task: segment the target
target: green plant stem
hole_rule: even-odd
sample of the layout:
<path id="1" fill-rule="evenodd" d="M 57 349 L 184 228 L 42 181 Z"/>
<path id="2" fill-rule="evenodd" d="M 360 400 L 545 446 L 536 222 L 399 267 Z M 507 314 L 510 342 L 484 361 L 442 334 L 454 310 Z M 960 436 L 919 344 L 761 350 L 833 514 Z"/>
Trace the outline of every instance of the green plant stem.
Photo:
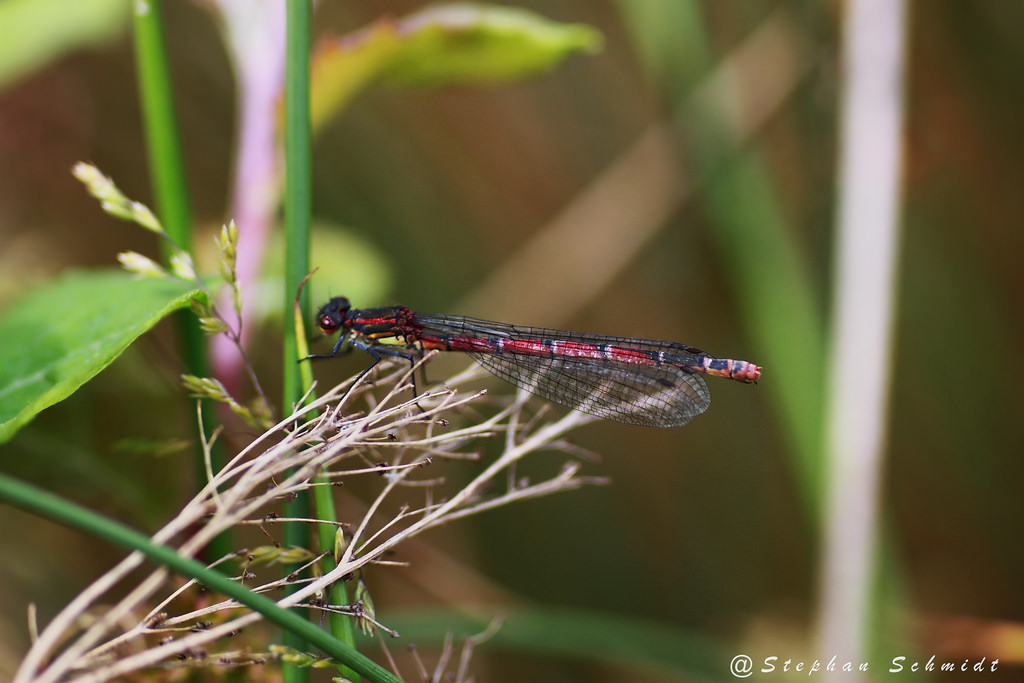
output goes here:
<path id="1" fill-rule="evenodd" d="M 318 480 L 320 485 L 314 488 L 314 500 L 317 516 L 321 519 L 336 519 L 332 488 L 327 480 Z M 354 649 L 355 639 L 354 617 L 332 612 L 328 617 L 331 634 Z M 336 529 L 330 525 L 320 524 L 317 531 L 321 552 L 327 553 L 322 562 L 324 574 L 336 569 L 334 550 Z M 337 581 L 331 588 L 328 598 L 331 605 L 342 605 L 349 604 L 348 590 L 344 581 Z M 354 680 L 354 671 L 342 669 L 339 673 L 342 677 Z"/>
<path id="2" fill-rule="evenodd" d="M 0 499 L 14 506 L 129 549 L 139 551 L 147 557 L 181 575 L 194 578 L 212 590 L 223 594 L 260 613 L 267 619 L 315 646 L 375 682 L 390 683 L 400 680 L 389 672 L 305 619 L 277 605 L 273 600 L 252 592 L 243 586 L 194 560 L 178 555 L 172 548 L 154 543 L 146 536 L 115 521 L 69 502 L 53 494 L 0 474 Z"/>
<path id="3" fill-rule="evenodd" d="M 323 520 L 337 520 L 330 478 L 318 477 L 313 492 L 313 499 L 316 517 Z M 317 536 L 320 552 L 327 553 L 322 561 L 322 571 L 329 574 L 336 566 L 337 549 L 336 544 L 336 534 L 342 531 L 329 525 L 317 525 Z M 354 617 L 333 612 L 328 617 L 331 632 L 334 636 L 350 646 L 355 647 L 355 634 Z M 296 302 L 293 302 L 294 324 L 298 352 L 301 357 L 308 355 L 309 351 L 302 318 Z M 346 605 L 350 603 L 347 587 L 344 581 L 338 581 L 331 587 L 327 598 L 331 605 Z M 312 385 L 312 374 L 309 364 L 300 364 L 303 386 Z M 339 671 L 340 676 L 352 681 L 358 680 L 358 674 L 344 666 Z M 307 419 L 313 419 L 314 415 L 311 411 Z"/>
<path id="4" fill-rule="evenodd" d="M 309 0 L 288 0 L 286 8 L 285 125 L 285 176 L 286 180 L 285 211 L 286 236 L 284 310 L 291 311 L 299 286 L 309 269 L 309 237 L 311 217 L 311 142 L 309 97 L 310 79 L 310 49 L 311 9 Z M 283 387 L 283 405 L 285 410 L 298 403 L 304 393 L 298 354 L 298 341 L 294 326 L 285 324 L 284 329 Z M 309 547 L 308 527 L 303 523 L 287 522 L 282 533 L 286 547 Z M 308 516 L 309 496 L 303 492 L 284 505 L 285 517 L 300 518 Z M 300 683 L 309 679 L 307 670 L 285 665 L 282 670 L 285 683 Z M 284 633 L 284 644 L 298 649 L 305 649 L 305 644 L 297 632 Z M 309 299 L 305 288 L 299 295 L 299 313 L 304 320 L 309 318 Z"/>
<path id="5" fill-rule="evenodd" d="M 285 98 L 285 164 L 286 186 L 285 209 L 286 249 L 284 305 L 286 310 L 291 310 L 299 285 L 309 270 L 311 206 L 311 139 L 309 93 L 310 85 L 310 9 L 308 0 L 289 0 L 287 4 L 286 69 Z M 304 392 L 297 356 L 297 340 L 293 328 L 285 325 L 284 392 L 287 406 L 299 400 Z M 304 319 L 308 319 L 310 312 L 308 290 L 304 289 L 299 295 L 299 307 Z"/>
<path id="6" fill-rule="evenodd" d="M 134 26 L 134 40 L 141 109 L 157 213 L 169 237 L 182 250 L 191 251 L 193 227 L 189 197 L 179 136 L 163 29 L 161 0 L 148 0 L 135 5 Z M 184 310 L 175 317 L 185 365 L 189 374 L 202 377 L 210 376 L 210 369 L 204 336 L 193 313 Z M 222 557 L 230 553 L 233 546 L 228 536 L 223 535 L 213 540 L 205 552 L 210 559 Z M 197 483 L 206 481 L 206 470 L 203 450 L 196 447 L 194 459 L 194 470 Z M 211 452 L 213 470 L 218 470 L 224 463 L 223 449 L 216 443 Z M 217 419 L 213 409 L 204 402 L 203 409 L 204 424 L 214 424 Z M 165 262 L 169 262 L 172 246 L 161 241 Z"/>
<path id="7" fill-rule="evenodd" d="M 142 113 L 156 206 L 164 228 L 173 241 L 182 249 L 189 250 L 191 246 L 192 223 L 189 198 L 185 175 L 163 30 L 161 0 L 147 0 L 145 11 L 136 7 L 134 39 L 137 71 Z M 169 249 L 168 245 L 162 245 L 166 255 Z"/>

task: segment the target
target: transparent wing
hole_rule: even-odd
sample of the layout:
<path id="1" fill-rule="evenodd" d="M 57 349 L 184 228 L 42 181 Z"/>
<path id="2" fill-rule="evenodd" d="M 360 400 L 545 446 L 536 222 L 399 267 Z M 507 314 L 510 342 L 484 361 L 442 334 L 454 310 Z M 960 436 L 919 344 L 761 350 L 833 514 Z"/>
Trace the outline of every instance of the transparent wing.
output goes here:
<path id="1" fill-rule="evenodd" d="M 462 340 L 459 347 L 496 376 L 555 403 L 603 418 L 630 424 L 663 427 L 682 426 L 706 410 L 710 404 L 710 393 L 701 374 L 677 365 L 646 365 L 617 361 L 612 358 L 595 359 L 568 355 L 541 355 L 503 351 L 493 352 L 491 340 L 506 339 L 545 342 L 552 340 L 599 346 L 603 345 L 672 354 L 680 361 L 705 357 L 704 351 L 676 342 L 639 339 L 515 325 L 460 316 L 416 314 L 415 322 L 425 335 Z M 474 340 L 479 340 L 479 351 L 473 350 Z"/>
<path id="2" fill-rule="evenodd" d="M 710 406 L 710 393 L 701 375 L 673 367 L 647 367 L 630 364 L 574 358 L 478 353 L 470 352 L 471 356 L 493 374 L 534 394 L 561 405 L 603 418 L 630 424 L 661 427 L 683 426 Z"/>

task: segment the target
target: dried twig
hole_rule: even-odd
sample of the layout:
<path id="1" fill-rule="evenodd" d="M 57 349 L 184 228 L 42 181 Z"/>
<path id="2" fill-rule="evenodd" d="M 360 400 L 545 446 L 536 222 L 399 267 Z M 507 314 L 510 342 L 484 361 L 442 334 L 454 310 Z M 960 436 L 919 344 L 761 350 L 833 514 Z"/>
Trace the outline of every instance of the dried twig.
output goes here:
<path id="1" fill-rule="evenodd" d="M 460 395 L 452 389 L 478 374 L 474 371 L 462 373 L 440 388 L 414 399 L 402 399 L 410 371 L 405 365 L 377 384 L 392 388 L 364 412 L 350 413 L 353 399 L 370 397 L 368 384 L 345 382 L 278 423 L 235 456 L 165 527 L 152 537 L 155 542 L 175 547 L 181 555 L 193 557 L 214 537 L 237 525 L 283 521 L 270 513 L 281 500 L 313 485 L 314 478 L 337 480 L 368 475 L 381 476 L 382 487 L 360 520 L 346 527 L 346 542 L 333 571 L 300 579 L 299 572 L 251 587 L 259 593 L 279 592 L 287 583 L 300 588 L 277 602 L 283 607 L 302 605 L 332 612 L 354 613 L 360 605 L 324 605 L 330 585 L 371 563 L 380 563 L 384 554 L 425 530 L 499 506 L 603 481 L 579 476 L 579 464 L 570 459 L 553 478 L 536 483 L 518 482 L 511 474 L 517 461 L 540 450 L 561 450 L 561 437 L 569 430 L 594 419 L 576 412 L 552 422 L 522 418 L 525 395 L 492 417 L 464 426 L 451 426 L 457 413 L 484 393 Z M 167 583 L 168 571 L 157 569 L 102 615 L 76 634 L 82 617 L 143 562 L 142 554 L 134 552 L 80 594 L 40 634 L 19 673 L 18 681 L 57 681 L 72 677 L 98 682 L 152 666 L 249 664 L 264 657 L 242 649 L 225 651 L 207 658 L 205 647 L 261 619 L 229 599 L 170 616 L 170 606 L 197 587 L 191 580 L 161 599 L 156 595 Z M 435 490 L 445 486 L 445 477 L 423 470 L 442 461 L 458 462 L 478 457 L 464 449 L 473 442 L 504 433 L 504 452 L 461 489 L 438 497 Z M 219 562 L 242 556 L 248 558 L 240 579 L 248 583 L 256 578 L 248 566 L 253 562 L 305 560 L 307 567 L 316 566 L 324 556 L 319 549 L 278 549 L 258 556 L 244 550 Z M 43 667 L 60 643 L 74 636 L 74 641 Z M 335 520 L 308 519 L 309 523 L 343 524 Z M 421 502 L 408 503 L 409 495 L 421 495 Z M 372 614 L 358 616 L 372 622 Z"/>

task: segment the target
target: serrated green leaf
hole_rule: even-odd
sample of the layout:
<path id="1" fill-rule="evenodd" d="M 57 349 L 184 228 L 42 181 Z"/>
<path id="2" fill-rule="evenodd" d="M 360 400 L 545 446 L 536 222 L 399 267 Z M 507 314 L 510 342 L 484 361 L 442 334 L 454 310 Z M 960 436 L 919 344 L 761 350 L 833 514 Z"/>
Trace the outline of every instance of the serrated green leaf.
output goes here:
<path id="1" fill-rule="evenodd" d="M 512 81 L 554 68 L 565 56 L 578 51 L 596 52 L 602 45 L 602 36 L 595 28 L 579 24 L 561 24 L 520 8 L 459 3 L 432 7 L 398 20 L 386 18 L 355 34 L 322 42 L 314 55 L 313 73 L 312 116 L 315 129 L 342 108 L 359 90 L 375 82 L 404 86 L 433 87 L 448 85 L 470 85 Z"/>
<path id="2" fill-rule="evenodd" d="M 113 361 L 137 338 L 174 310 L 188 306 L 193 297 L 205 294 L 185 283 L 174 279 L 138 278 L 119 270 L 70 272 L 50 284 L 33 291 L 0 314 L 0 443 L 4 442 L 42 410 L 66 398 Z"/>

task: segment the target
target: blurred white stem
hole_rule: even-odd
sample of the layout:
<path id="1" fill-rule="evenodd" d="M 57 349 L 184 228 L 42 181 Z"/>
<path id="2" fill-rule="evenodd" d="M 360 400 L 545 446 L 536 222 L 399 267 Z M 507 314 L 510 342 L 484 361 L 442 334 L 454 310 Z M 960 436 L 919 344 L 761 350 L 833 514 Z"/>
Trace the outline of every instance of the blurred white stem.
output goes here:
<path id="1" fill-rule="evenodd" d="M 877 531 L 882 455 L 884 451 L 890 367 L 899 214 L 902 106 L 906 6 L 903 0 L 848 0 L 844 27 L 843 86 L 836 277 L 828 377 L 826 447 L 829 474 L 819 623 L 821 655 L 845 661 L 866 661 L 872 585 L 879 547 Z"/>

